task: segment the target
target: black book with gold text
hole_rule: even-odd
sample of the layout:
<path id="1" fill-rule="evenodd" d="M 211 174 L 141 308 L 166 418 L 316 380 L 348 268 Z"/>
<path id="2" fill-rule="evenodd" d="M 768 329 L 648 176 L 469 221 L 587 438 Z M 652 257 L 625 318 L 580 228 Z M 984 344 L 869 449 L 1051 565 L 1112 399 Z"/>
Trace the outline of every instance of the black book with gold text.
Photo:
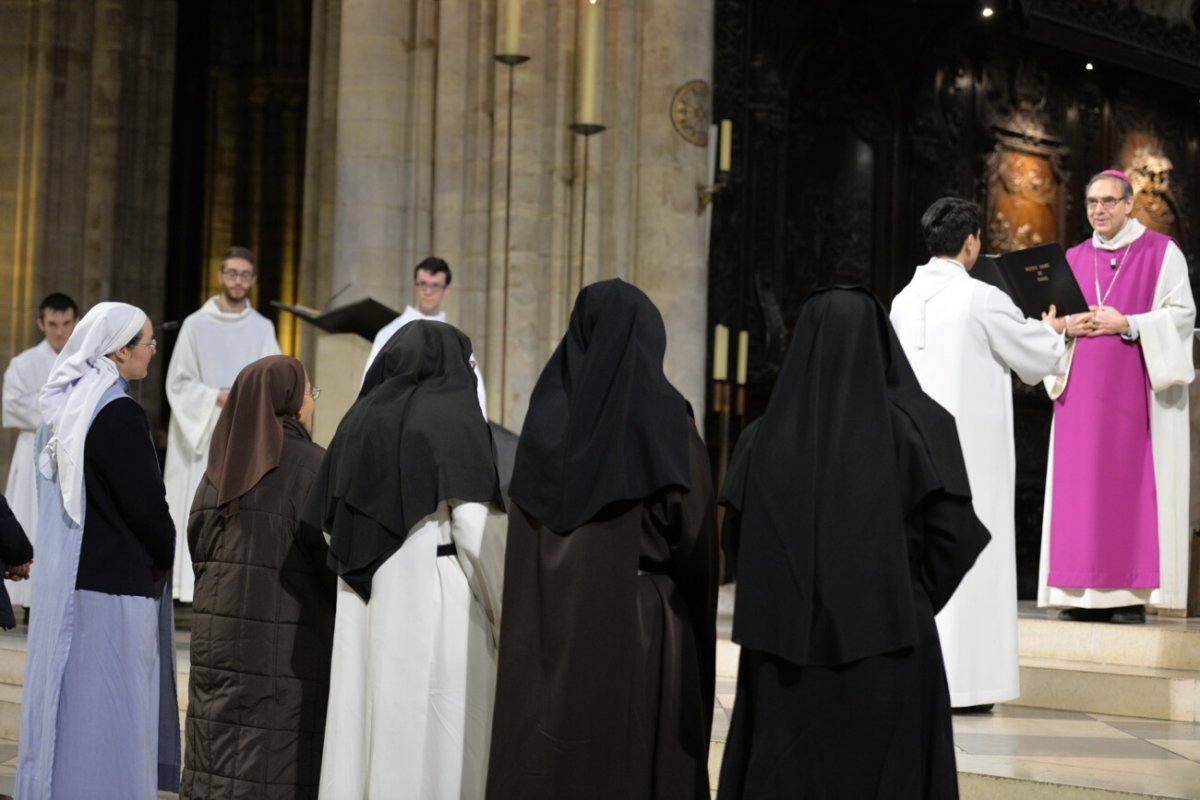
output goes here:
<path id="1" fill-rule="evenodd" d="M 981 254 L 970 272 L 971 277 L 996 286 L 1008 294 L 1026 317 L 1040 319 L 1042 313 L 1054 304 L 1058 317 L 1088 311 L 1088 305 L 1069 266 L 1062 248 L 1057 241 L 998 256 Z"/>

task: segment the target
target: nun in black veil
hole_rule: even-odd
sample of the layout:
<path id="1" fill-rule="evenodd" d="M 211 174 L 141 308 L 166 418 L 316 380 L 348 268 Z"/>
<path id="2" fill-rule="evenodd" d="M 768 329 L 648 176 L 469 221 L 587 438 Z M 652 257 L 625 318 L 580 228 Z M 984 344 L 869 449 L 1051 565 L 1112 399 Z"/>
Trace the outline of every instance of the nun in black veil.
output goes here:
<path id="1" fill-rule="evenodd" d="M 473 798 L 484 796 L 501 608 L 505 521 L 489 427 L 479 412 L 469 337 L 448 324 L 420 319 L 394 333 L 367 372 L 358 398 L 343 418 L 317 472 L 302 519 L 329 534 L 329 562 L 338 575 L 329 696 L 320 781 L 321 798 Z"/>
<path id="2" fill-rule="evenodd" d="M 990 537 L 972 511 L 969 488 L 953 418 L 922 392 L 879 302 L 867 290 L 836 288 L 816 292 L 803 304 L 792 344 L 750 452 L 721 493 L 738 528 L 736 598 L 733 637 L 741 646 L 737 696 L 720 778 L 718 798 L 937 798 L 958 797 L 948 691 L 934 619 Z"/>
<path id="3" fill-rule="evenodd" d="M 513 471 L 505 575 L 503 643 L 500 652 L 487 797 L 508 800 L 710 798 L 707 759 L 713 705 L 717 571 L 716 508 L 707 455 L 686 401 L 664 376 L 665 331 L 661 315 L 644 292 L 618 279 L 585 286 L 578 296 L 567 333 L 543 371 L 531 397 Z"/>

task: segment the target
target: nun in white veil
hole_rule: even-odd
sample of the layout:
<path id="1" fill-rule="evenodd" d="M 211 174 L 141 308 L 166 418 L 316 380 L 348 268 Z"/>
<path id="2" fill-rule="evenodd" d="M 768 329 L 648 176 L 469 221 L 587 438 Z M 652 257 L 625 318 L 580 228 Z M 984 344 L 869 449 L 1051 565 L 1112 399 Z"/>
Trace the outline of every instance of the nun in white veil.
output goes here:
<path id="1" fill-rule="evenodd" d="M 31 621 L 22 705 L 16 795 L 24 800 L 87 797 L 95 800 L 155 798 L 159 790 L 176 791 L 179 785 L 179 734 L 169 580 L 175 536 L 146 414 L 126 392 L 130 381 L 144 378 L 156 348 L 149 319 L 141 309 L 122 303 L 102 302 L 85 314 L 59 355 L 39 399 L 42 417 L 35 443 L 38 460 L 39 545 L 32 578 L 33 601 L 40 608 Z"/>

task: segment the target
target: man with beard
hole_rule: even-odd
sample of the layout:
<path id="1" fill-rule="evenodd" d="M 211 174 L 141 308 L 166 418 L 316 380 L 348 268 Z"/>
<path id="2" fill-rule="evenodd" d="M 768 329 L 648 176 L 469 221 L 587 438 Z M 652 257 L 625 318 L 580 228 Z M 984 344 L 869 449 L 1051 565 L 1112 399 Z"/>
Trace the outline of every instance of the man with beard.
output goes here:
<path id="1" fill-rule="evenodd" d="M 173 587 L 174 598 L 184 602 L 192 601 L 194 578 L 187 543 L 187 523 L 194 494 L 206 469 L 212 432 L 234 380 L 243 367 L 263 357 L 280 353 L 273 324 L 250 306 L 249 294 L 257 276 L 253 252 L 237 245 L 224 253 L 219 271 L 221 291 L 183 321 L 167 371 L 166 391 L 171 413 L 164 477 L 167 497 L 177 534 Z"/>

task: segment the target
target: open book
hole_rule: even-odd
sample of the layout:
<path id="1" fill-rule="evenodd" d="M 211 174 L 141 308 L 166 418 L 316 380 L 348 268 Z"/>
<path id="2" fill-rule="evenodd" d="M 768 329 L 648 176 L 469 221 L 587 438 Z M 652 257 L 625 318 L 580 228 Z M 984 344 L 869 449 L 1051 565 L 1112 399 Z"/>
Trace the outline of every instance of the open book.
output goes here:
<path id="1" fill-rule="evenodd" d="M 1060 245 L 1054 242 L 998 256 L 980 255 L 969 276 L 996 286 L 1008 294 L 1026 317 L 1037 319 L 1053 304 L 1059 317 L 1088 311 L 1088 305 L 1081 292 Z"/>
<path id="2" fill-rule="evenodd" d="M 355 333 L 372 342 L 378 331 L 397 317 L 398 313 L 374 299 L 368 298 L 327 311 L 313 309 L 305 306 L 284 304 L 277 301 L 270 301 L 273 306 L 292 313 L 310 322 L 320 329 L 330 333 Z"/>

